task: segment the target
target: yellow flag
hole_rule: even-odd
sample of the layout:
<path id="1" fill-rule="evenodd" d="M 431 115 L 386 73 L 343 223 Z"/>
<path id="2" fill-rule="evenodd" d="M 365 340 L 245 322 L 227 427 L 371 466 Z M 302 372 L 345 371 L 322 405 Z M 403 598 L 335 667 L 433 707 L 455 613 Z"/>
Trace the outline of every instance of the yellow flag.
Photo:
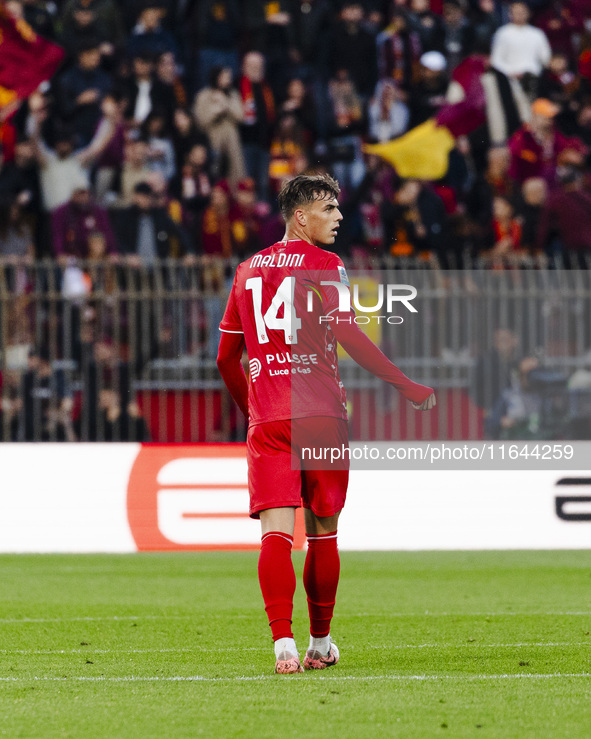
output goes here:
<path id="1" fill-rule="evenodd" d="M 0 108 L 1 108 L 15 101 L 17 98 L 16 92 L 1 85 L 0 86 Z"/>
<path id="2" fill-rule="evenodd" d="M 448 157 L 455 144 L 455 139 L 446 127 L 437 125 L 436 120 L 430 119 L 397 139 L 381 144 L 364 145 L 363 149 L 365 153 L 377 155 L 393 166 L 400 177 L 405 178 L 414 178 L 426 180 L 436 180 L 442 178 L 448 172 Z"/>

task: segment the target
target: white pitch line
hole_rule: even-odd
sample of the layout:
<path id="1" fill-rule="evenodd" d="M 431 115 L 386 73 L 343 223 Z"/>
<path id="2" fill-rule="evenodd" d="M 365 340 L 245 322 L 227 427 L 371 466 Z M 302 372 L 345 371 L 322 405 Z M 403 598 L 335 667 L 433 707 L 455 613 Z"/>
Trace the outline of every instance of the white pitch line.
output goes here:
<path id="1" fill-rule="evenodd" d="M 473 642 L 464 642 L 456 644 L 445 644 L 429 643 L 414 645 L 370 645 L 369 649 L 394 649 L 398 650 L 407 649 L 448 649 L 471 648 L 488 648 L 493 649 L 510 648 L 533 647 L 564 647 L 591 646 L 591 641 L 575 642 L 531 642 L 501 643 L 481 644 L 475 641 Z M 357 648 L 353 645 L 353 649 Z"/>
<path id="2" fill-rule="evenodd" d="M 516 673 L 512 674 L 445 675 L 379 675 L 365 676 L 339 675 L 331 676 L 315 675 L 307 679 L 327 681 L 397 681 L 401 682 L 412 681 L 481 681 L 526 679 L 537 680 L 591 678 L 591 673 Z M 274 679 L 282 679 L 270 674 L 269 675 L 222 677 L 188 676 L 130 676 L 112 677 L 94 676 L 30 677 L 0 677 L 0 682 L 12 683 L 27 682 L 112 682 L 116 683 L 127 682 L 236 682 L 259 681 Z M 297 682 L 298 678 L 291 678 Z"/>
<path id="3" fill-rule="evenodd" d="M 359 613 L 338 613 L 339 618 L 361 617 L 382 618 L 456 617 L 502 617 L 509 616 L 513 617 L 568 616 L 591 616 L 591 611 L 549 611 L 527 612 L 518 611 L 498 612 L 463 612 L 459 613 L 449 612 L 431 612 L 427 611 L 416 613 L 393 613 L 389 612 Z M 192 620 L 200 618 L 201 614 L 187 615 L 164 615 L 118 616 L 90 617 L 92 616 L 57 618 L 0 618 L 0 624 L 7 624 L 82 622 L 115 621 L 162 620 Z M 256 614 L 230 614 L 232 619 L 241 618 L 257 618 Z"/>
<path id="4" fill-rule="evenodd" d="M 173 648 L 151 649 L 85 649 L 63 650 L 0 650 L 0 654 L 9 655 L 57 655 L 62 654 L 71 655 L 82 654 L 80 655 L 99 654 L 139 654 L 162 653 L 179 653 L 206 652 L 232 652 L 255 651 L 261 651 L 265 647 L 241 647 L 211 648 L 197 646 L 190 648 Z"/>
<path id="5" fill-rule="evenodd" d="M 207 647 L 196 646 L 189 648 L 133 649 L 83 649 L 61 650 L 14 650 L 0 649 L 0 654 L 7 655 L 69 655 L 110 654 L 148 654 L 208 652 L 216 653 L 254 651 L 264 650 L 266 646 L 248 647 Z M 435 643 L 390 645 L 369 645 L 365 646 L 349 645 L 346 650 L 368 649 L 393 650 L 434 649 L 458 649 L 462 648 L 473 649 L 497 649 L 535 647 L 591 647 L 591 641 L 583 641 L 581 642 L 529 642 L 481 644 L 477 642 L 465 642 L 454 644 L 439 644 Z"/>
<path id="6" fill-rule="evenodd" d="M 511 611 L 489 612 L 438 612 L 425 611 L 417 613 L 389 612 L 371 612 L 355 613 L 341 612 L 337 615 L 342 618 L 349 617 L 367 617 L 378 618 L 382 617 L 405 618 L 436 617 L 494 617 L 517 616 L 523 617 L 556 616 L 591 616 L 591 611 Z"/>
<path id="7" fill-rule="evenodd" d="M 82 617 L 52 618 L 31 618 L 27 617 L 19 618 L 10 618 L 0 619 L 0 623 L 51 623 L 74 622 L 116 621 L 134 621 L 144 619 L 152 620 L 163 619 L 184 619 L 195 618 L 191 616 L 161 615 L 163 616 L 153 615 L 143 615 L 141 616 L 116 616 L 94 617 L 86 616 Z"/>

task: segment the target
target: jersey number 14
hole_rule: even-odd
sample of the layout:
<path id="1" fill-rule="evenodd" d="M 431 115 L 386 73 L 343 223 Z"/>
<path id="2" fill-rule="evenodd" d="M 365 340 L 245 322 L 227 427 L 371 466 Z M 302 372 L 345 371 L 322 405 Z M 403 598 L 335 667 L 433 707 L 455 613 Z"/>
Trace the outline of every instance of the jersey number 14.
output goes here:
<path id="1" fill-rule="evenodd" d="M 295 312 L 294 301 L 295 286 L 296 278 L 292 276 L 285 277 L 276 292 L 268 309 L 263 316 L 262 309 L 262 276 L 248 278 L 245 283 L 245 289 L 252 291 L 253 308 L 258 340 L 260 344 L 269 343 L 267 329 L 274 330 L 283 330 L 285 343 L 289 345 L 297 344 L 297 334 L 302 324 L 301 320 Z M 283 317 L 278 316 L 282 305 L 283 307 Z"/>

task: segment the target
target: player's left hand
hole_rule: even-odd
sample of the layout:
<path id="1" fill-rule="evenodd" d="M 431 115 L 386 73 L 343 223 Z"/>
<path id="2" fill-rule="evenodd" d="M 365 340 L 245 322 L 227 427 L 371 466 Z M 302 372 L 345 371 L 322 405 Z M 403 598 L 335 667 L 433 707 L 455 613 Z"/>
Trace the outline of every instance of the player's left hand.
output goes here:
<path id="1" fill-rule="evenodd" d="M 415 403 L 411 402 L 412 405 L 415 410 L 425 411 L 426 410 L 430 410 L 436 406 L 436 398 L 434 392 L 426 399 L 420 404 Z"/>

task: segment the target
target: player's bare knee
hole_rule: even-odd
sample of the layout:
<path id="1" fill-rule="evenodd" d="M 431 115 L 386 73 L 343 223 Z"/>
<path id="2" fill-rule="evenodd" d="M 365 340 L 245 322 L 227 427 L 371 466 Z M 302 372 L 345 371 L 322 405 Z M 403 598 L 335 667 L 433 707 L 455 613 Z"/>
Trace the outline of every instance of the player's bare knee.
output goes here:
<path id="1" fill-rule="evenodd" d="M 282 507 L 280 508 L 273 508 L 260 511 L 259 515 L 261 523 L 261 533 L 263 535 L 271 531 L 279 531 L 293 536 L 295 525 L 295 509 L 291 507 Z"/>
<path id="2" fill-rule="evenodd" d="M 340 512 L 328 517 L 323 517 L 317 516 L 311 509 L 305 509 L 305 524 L 306 534 L 309 536 L 316 536 L 331 533 L 337 530 L 339 515 L 340 517 Z"/>

